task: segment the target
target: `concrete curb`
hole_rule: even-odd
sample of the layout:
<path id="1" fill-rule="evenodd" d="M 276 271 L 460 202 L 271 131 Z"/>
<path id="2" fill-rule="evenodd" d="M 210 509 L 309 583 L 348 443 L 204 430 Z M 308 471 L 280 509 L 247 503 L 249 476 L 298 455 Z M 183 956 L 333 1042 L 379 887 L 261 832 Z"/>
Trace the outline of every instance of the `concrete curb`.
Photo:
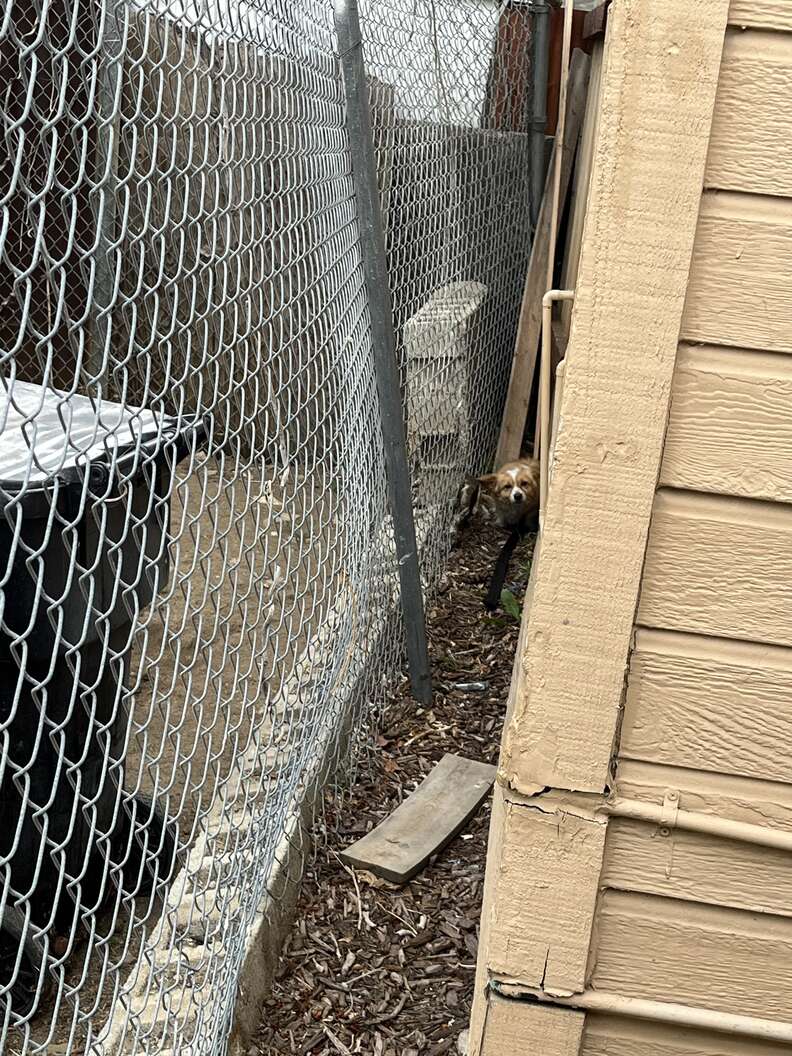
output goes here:
<path id="1" fill-rule="evenodd" d="M 398 584 L 383 579 L 383 597 L 369 600 L 370 621 L 367 630 L 367 646 L 359 652 L 353 616 L 349 652 L 338 664 L 338 636 L 355 602 L 347 589 L 306 647 L 276 709 L 296 715 L 301 695 L 330 672 L 331 683 L 320 688 L 334 704 L 335 722 L 328 725 L 293 794 L 285 828 L 274 854 L 266 892 L 247 930 L 228 1049 L 230 1056 L 243 1056 L 259 1027 L 262 1008 L 276 974 L 281 947 L 293 922 L 300 884 L 311 849 L 310 833 L 316 806 L 327 784 L 345 758 L 355 731 L 356 705 L 364 693 L 373 662 L 398 636 L 401 623 Z M 160 1045 L 156 1051 L 170 1052 L 173 1036 L 200 1016 L 205 1024 L 228 1018 L 226 991 L 212 973 L 213 956 L 223 947 L 224 915 L 240 905 L 238 896 L 230 908 L 222 893 L 231 869 L 240 867 L 237 858 L 218 856 L 216 848 L 220 838 L 233 832 L 241 843 L 255 822 L 254 807 L 229 813 L 221 801 L 207 817 L 205 833 L 196 843 L 170 889 L 161 917 L 151 934 L 143 962 L 137 961 L 120 988 L 125 997 L 116 999 L 114 1009 L 92 1051 L 108 1056 L 126 1056 L 140 1051 L 140 1043 Z M 255 743 L 237 763 L 240 778 L 249 778 L 266 771 L 267 757 Z M 419 553 L 442 522 L 442 508 L 426 511 L 419 531 Z M 178 1056 L 197 1056 L 190 1044 L 182 1044 Z M 160 986 L 152 984 L 153 969 L 160 969 Z M 388 531 L 383 527 L 383 553 L 387 552 Z M 242 853 L 246 859 L 252 852 L 245 848 Z"/>

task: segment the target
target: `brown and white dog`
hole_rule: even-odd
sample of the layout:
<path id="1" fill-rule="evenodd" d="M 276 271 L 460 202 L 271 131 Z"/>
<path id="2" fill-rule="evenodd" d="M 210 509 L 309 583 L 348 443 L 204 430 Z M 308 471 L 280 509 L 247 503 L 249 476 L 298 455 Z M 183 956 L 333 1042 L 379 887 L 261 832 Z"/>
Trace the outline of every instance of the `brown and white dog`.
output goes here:
<path id="1" fill-rule="evenodd" d="M 524 458 L 504 464 L 497 472 L 477 478 L 479 511 L 485 519 L 494 521 L 503 528 L 514 528 L 533 521 L 538 514 L 539 502 L 539 461 L 532 459 Z M 526 530 L 531 530 L 526 524 Z"/>
<path id="2" fill-rule="evenodd" d="M 538 516 L 539 496 L 539 463 L 536 459 L 524 458 L 504 464 L 497 472 L 476 478 L 469 478 L 461 487 L 456 501 L 461 522 L 467 522 L 472 515 L 509 529 L 524 526 L 525 531 L 537 530 L 534 526 Z"/>
<path id="3" fill-rule="evenodd" d="M 457 525 L 458 532 L 474 515 L 510 531 L 502 548 L 496 563 L 485 601 L 486 608 L 491 611 L 498 607 L 511 556 L 522 535 L 538 531 L 539 491 L 539 461 L 529 458 L 523 458 L 504 464 L 497 472 L 467 480 L 459 491 L 457 505 L 460 515 Z"/>

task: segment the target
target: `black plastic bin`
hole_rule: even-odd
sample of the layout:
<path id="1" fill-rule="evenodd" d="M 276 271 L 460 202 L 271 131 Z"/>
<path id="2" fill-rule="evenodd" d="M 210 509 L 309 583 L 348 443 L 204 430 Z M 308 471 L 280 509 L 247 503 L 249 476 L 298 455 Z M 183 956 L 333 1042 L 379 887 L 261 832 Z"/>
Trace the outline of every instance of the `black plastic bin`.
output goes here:
<path id="1" fill-rule="evenodd" d="M 5 890 L 0 909 L 0 990 L 8 993 L 15 1016 L 29 1015 L 48 980 L 45 951 L 52 955 L 77 928 L 80 914 L 95 912 L 119 886 L 135 895 L 155 860 L 132 832 L 132 813 L 150 817 L 148 837 L 157 847 L 155 872 L 161 875 L 175 866 L 176 834 L 148 802 L 133 808 L 121 796 L 128 717 L 123 694 L 136 615 L 165 587 L 169 574 L 169 498 L 173 467 L 199 439 L 199 427 L 149 412 L 15 381 L 0 392 L 0 560 L 2 616 L 0 622 L 0 862 Z"/>

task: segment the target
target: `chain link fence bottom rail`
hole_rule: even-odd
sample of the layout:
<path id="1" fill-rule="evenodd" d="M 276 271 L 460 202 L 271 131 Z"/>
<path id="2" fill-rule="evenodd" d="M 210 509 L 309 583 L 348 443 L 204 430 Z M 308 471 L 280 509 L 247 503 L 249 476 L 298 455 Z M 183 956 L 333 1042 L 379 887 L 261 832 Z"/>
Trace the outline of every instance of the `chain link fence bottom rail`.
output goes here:
<path id="1" fill-rule="evenodd" d="M 0 15 L 0 802 L 0 1049 L 7 1054 L 221 1054 L 255 1017 L 279 925 L 292 905 L 313 811 L 326 784 L 349 769 L 403 663 L 403 631 L 341 82 L 330 0 L 12 0 Z M 482 470 L 493 456 L 530 244 L 530 11 L 493 0 L 360 0 L 423 585 L 429 596 L 448 552 L 454 496 L 464 475 Z"/>

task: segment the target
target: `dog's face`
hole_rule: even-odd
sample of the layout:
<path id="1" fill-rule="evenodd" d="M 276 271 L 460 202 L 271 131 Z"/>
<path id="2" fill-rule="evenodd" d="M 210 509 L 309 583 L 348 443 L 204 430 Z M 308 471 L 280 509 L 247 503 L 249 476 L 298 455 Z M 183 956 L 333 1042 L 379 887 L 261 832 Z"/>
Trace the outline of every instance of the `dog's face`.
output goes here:
<path id="1" fill-rule="evenodd" d="M 532 459 L 521 459 L 505 465 L 495 473 L 480 477 L 477 482 L 479 487 L 478 506 L 484 516 L 506 526 L 516 524 L 524 517 L 535 511 L 539 500 L 539 463 Z"/>

